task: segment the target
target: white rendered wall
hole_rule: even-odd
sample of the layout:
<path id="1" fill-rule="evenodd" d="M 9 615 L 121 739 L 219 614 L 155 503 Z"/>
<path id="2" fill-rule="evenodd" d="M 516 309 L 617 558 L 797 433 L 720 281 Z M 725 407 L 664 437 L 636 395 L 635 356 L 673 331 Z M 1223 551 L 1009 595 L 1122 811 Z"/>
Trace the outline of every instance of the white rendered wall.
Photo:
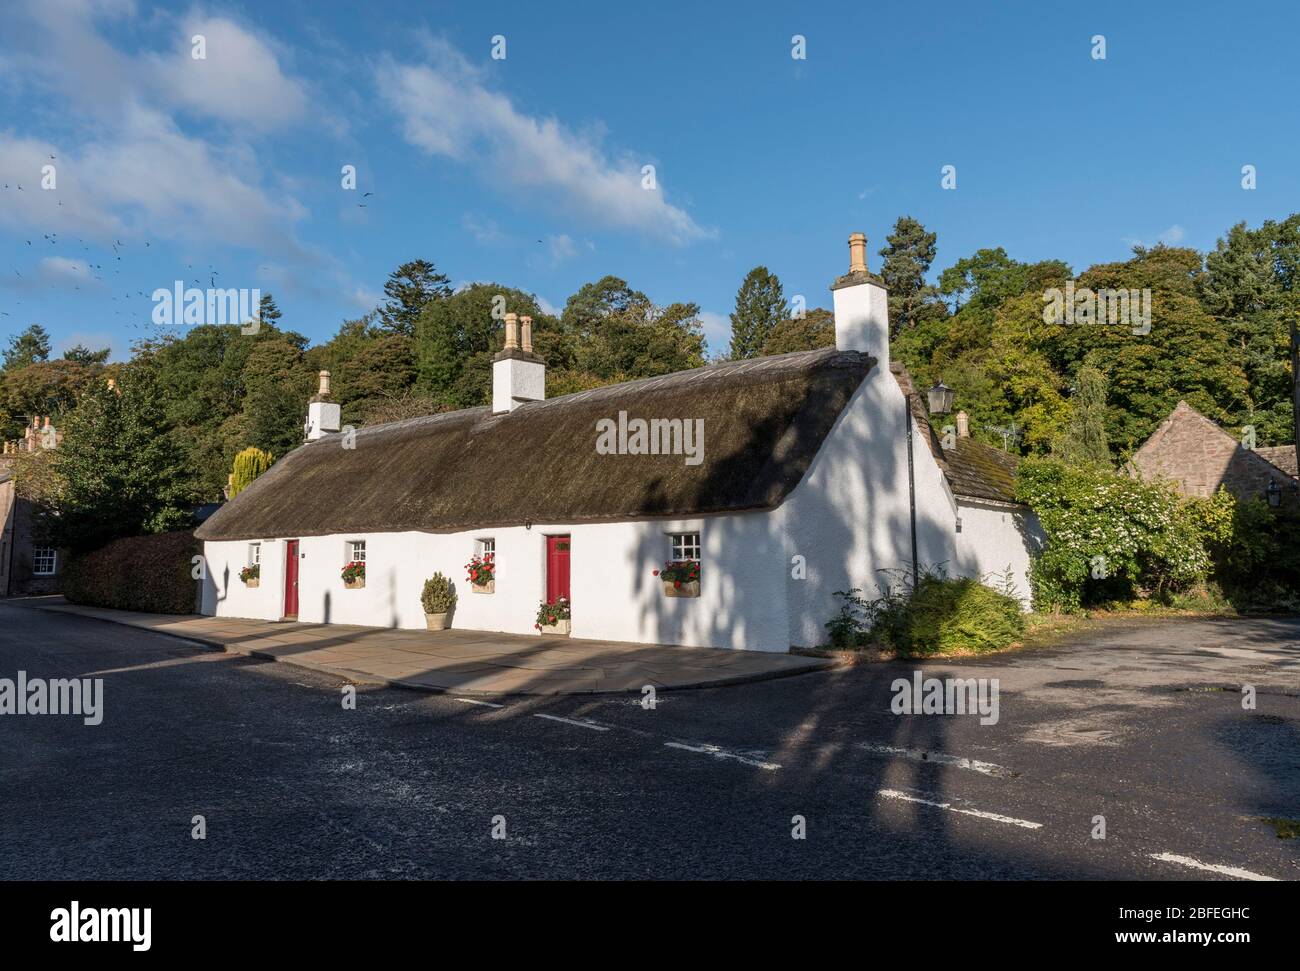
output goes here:
<path id="1" fill-rule="evenodd" d="M 886 288 L 870 283 L 862 283 L 854 286 L 841 287 L 832 291 L 833 309 L 836 337 L 835 346 L 841 350 L 853 350 L 867 353 L 876 358 L 881 373 L 890 374 L 888 295 Z"/>
<path id="2" fill-rule="evenodd" d="M 887 579 L 879 570 L 911 569 L 911 554 L 906 425 L 912 422 L 917 522 L 918 561 L 921 568 L 943 564 L 956 573 L 954 536 L 956 505 L 942 475 L 907 408 L 904 397 L 893 375 L 875 367 L 857 390 L 824 443 L 807 475 L 777 512 L 785 540 L 784 578 L 791 615 L 789 643 L 800 647 L 826 643 L 825 623 L 837 612 L 833 592 L 858 587 L 866 599 L 873 599 Z M 791 557 L 803 556 L 807 578 L 795 578 Z"/>
<path id="3" fill-rule="evenodd" d="M 574 637 L 775 651 L 788 649 L 782 562 L 766 512 L 685 520 L 560 526 L 546 524 L 450 534 L 379 533 L 300 538 L 298 620 L 418 629 L 426 626 L 419 597 L 425 579 L 438 570 L 451 579 L 459 596 L 452 627 L 532 635 L 537 607 L 545 592 L 545 536 L 565 533 L 571 537 L 570 566 Z M 225 541 L 205 543 L 209 583 L 205 586 L 204 613 L 275 620 L 282 616 L 285 541 L 263 539 L 260 587 L 250 590 L 237 578 L 248 557 L 248 542 Z M 703 547 L 700 598 L 666 598 L 653 571 L 671 556 L 669 533 L 699 530 Z M 473 594 L 464 569 L 481 536 L 496 540 L 497 580 L 494 594 Z M 347 540 L 366 539 L 367 580 L 364 589 L 346 590 L 339 574 L 347 558 Z"/>
<path id="4" fill-rule="evenodd" d="M 972 565 L 963 575 L 984 576 L 995 586 L 1010 565 L 1017 594 L 1027 610 L 1032 600 L 1028 572 L 1032 554 L 1041 548 L 1045 538 L 1036 516 L 1030 511 L 962 497 L 958 502 L 962 528 L 956 539 L 960 559 Z"/>
<path id="5" fill-rule="evenodd" d="M 539 401 L 545 398 L 545 366 L 539 361 L 516 358 L 507 358 L 493 362 L 493 413 L 509 412 L 525 401 Z"/>

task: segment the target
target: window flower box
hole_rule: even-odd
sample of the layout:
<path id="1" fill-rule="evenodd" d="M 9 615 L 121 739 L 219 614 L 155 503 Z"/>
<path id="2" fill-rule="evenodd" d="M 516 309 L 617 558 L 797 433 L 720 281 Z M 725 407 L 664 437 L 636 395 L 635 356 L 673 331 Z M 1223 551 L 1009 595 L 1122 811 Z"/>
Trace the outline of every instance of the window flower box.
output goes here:
<path id="1" fill-rule="evenodd" d="M 571 603 L 565 598 L 561 597 L 550 603 L 540 603 L 534 627 L 542 634 L 550 634 L 569 637 L 571 629 Z"/>
<path id="2" fill-rule="evenodd" d="M 490 594 L 495 592 L 495 564 L 494 553 L 489 552 L 481 556 L 474 556 L 466 566 L 467 572 L 467 579 L 474 593 Z"/>
<path id="3" fill-rule="evenodd" d="M 666 562 L 663 568 L 653 571 L 663 584 L 664 596 L 672 598 L 698 598 L 700 594 L 700 563 L 694 560 Z"/>
<path id="4" fill-rule="evenodd" d="M 365 562 L 352 561 L 343 568 L 341 575 L 346 589 L 360 589 L 365 587 Z"/>
<path id="5" fill-rule="evenodd" d="M 252 564 L 240 570 L 239 577 L 247 588 L 256 588 L 260 586 L 260 564 Z"/>

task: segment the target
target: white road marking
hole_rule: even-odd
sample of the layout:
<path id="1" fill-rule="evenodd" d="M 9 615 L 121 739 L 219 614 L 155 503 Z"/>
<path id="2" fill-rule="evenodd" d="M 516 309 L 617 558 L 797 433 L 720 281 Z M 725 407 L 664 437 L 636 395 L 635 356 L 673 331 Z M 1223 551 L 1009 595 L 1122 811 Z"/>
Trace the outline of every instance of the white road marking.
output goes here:
<path id="1" fill-rule="evenodd" d="M 592 730 L 601 731 L 608 731 L 609 727 L 599 725 L 583 720 L 570 719 L 546 714 L 534 714 L 534 717 L 563 723 Z"/>
<path id="2" fill-rule="evenodd" d="M 897 756 L 919 762 L 932 762 L 970 770 L 993 777 L 1012 778 L 1019 773 L 999 765 L 958 756 L 917 749 L 908 749 L 862 742 L 859 747 L 864 750 L 878 754 Z"/>
<path id="3" fill-rule="evenodd" d="M 949 803 L 936 802 L 913 796 L 892 789 L 882 789 L 877 793 L 883 797 L 916 803 L 957 813 L 994 821 L 1006 823 L 1029 829 L 1040 829 L 1043 824 L 1035 822 L 983 811 L 971 809 L 958 808 Z"/>
<path id="4" fill-rule="evenodd" d="M 1191 858 L 1170 853 L 1160 853 L 1158 854 L 1149 854 L 1150 858 L 1181 865 L 1187 867 L 1221 874 L 1245 880 L 1277 882 L 1277 878 L 1270 877 L 1239 868 L 1221 865 L 1204 863 Z"/>
<path id="5" fill-rule="evenodd" d="M 499 709 L 505 707 L 504 705 L 470 698 L 457 697 L 454 700 L 459 702 L 487 707 L 495 708 Z"/>
<path id="6" fill-rule="evenodd" d="M 708 754 L 720 759 L 730 759 L 768 771 L 775 771 L 782 767 L 778 764 L 752 759 L 726 751 L 717 746 L 706 744 L 696 746 L 675 742 L 666 742 L 664 746 L 696 753 Z"/>

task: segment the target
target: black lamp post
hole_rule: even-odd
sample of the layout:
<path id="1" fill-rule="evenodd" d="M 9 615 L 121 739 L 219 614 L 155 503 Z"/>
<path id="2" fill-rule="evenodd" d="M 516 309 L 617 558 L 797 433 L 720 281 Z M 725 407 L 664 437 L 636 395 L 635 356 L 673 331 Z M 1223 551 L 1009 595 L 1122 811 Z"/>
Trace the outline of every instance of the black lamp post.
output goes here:
<path id="1" fill-rule="evenodd" d="M 916 518 L 915 480 L 913 446 L 911 402 L 912 394 L 905 396 L 905 419 L 909 488 L 911 553 L 912 569 L 912 586 L 914 592 L 918 579 L 918 568 Z M 954 396 L 953 390 L 945 386 L 941 380 L 927 392 L 930 414 L 946 414 L 951 410 Z"/>

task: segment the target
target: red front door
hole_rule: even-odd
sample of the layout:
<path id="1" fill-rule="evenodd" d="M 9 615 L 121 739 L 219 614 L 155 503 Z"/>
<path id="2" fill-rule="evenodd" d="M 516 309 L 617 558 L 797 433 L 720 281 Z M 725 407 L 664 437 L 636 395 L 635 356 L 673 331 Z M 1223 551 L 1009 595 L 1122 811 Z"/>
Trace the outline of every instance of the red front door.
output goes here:
<path id="1" fill-rule="evenodd" d="M 552 603 L 561 597 L 570 600 L 570 536 L 547 536 L 547 562 L 546 595 L 547 602 Z"/>
<path id="2" fill-rule="evenodd" d="M 288 540 L 286 545 L 284 615 L 286 619 L 297 620 L 298 611 L 299 540 Z"/>

